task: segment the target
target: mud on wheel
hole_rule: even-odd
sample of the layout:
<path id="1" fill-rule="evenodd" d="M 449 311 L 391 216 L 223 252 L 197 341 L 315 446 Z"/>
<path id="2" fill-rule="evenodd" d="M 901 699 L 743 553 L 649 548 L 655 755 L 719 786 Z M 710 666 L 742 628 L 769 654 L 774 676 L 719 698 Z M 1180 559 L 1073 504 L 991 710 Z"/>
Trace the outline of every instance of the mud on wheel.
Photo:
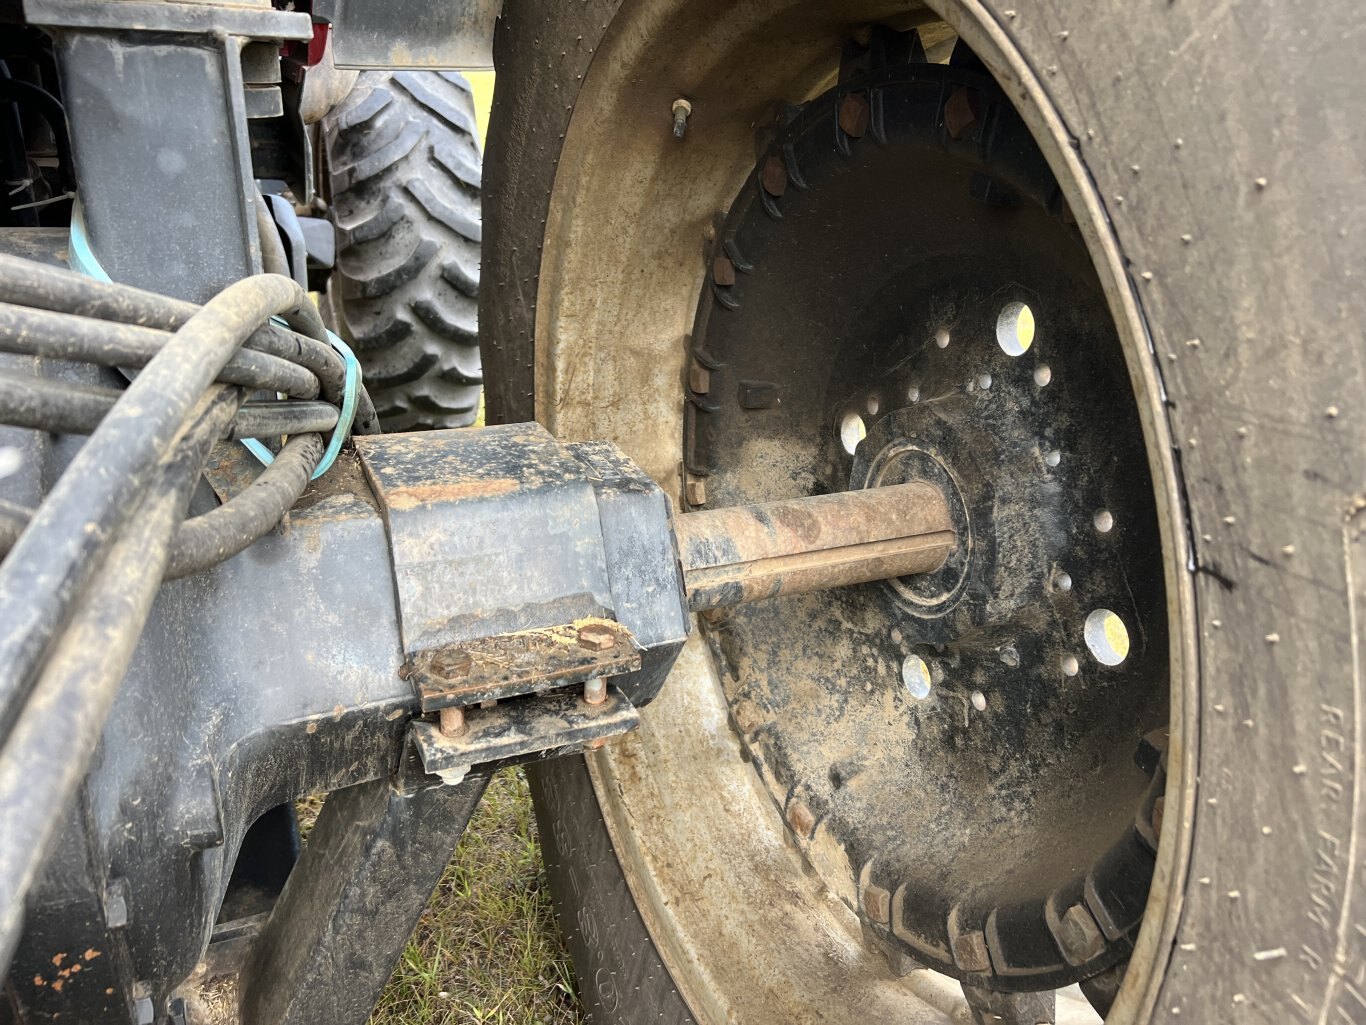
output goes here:
<path id="1" fill-rule="evenodd" d="M 1326 958 L 1366 965 L 1358 939 L 1320 926 L 1352 918 L 1347 890 L 1315 878 L 1362 827 L 1343 772 L 1318 787 L 1312 747 L 1355 752 L 1351 592 L 1360 570 L 1360 422 L 1343 416 L 1343 397 L 1366 383 L 1362 353 L 1343 350 L 1326 323 L 1327 279 L 1283 270 L 1345 257 L 1348 243 L 1293 232 L 1269 246 L 1268 223 L 1311 213 L 1310 187 L 1269 186 L 1270 145 L 1228 137 L 1190 97 L 1216 84 L 1246 125 L 1271 123 L 1245 100 L 1247 55 L 1207 43 L 1199 75 L 1168 55 L 1201 31 L 1180 10 L 1138 14 L 1118 3 L 991 11 L 971 3 L 938 3 L 888 22 L 882 9 L 789 2 L 735 9 L 703 0 L 639 0 L 609 18 L 590 4 L 533 26 L 505 16 L 502 56 L 489 162 L 518 176 L 491 176 L 484 341 L 494 419 L 539 418 L 563 435 L 615 439 L 689 508 L 709 508 L 924 480 L 947 496 L 960 546 L 937 573 L 829 594 L 782 598 L 706 618 L 638 737 L 578 763 L 542 766 L 533 782 L 550 871 L 586 1001 L 596 1021 L 939 1021 L 969 1013 L 993 1021 L 1298 1019 L 1344 1000 Z M 1353 160 L 1348 138 L 1328 127 L 1300 133 L 1326 180 Z M 1258 412 L 1271 362 L 1292 410 L 1280 429 Z M 1320 105 L 1353 104 L 1326 71 L 1310 84 Z M 516 117 L 553 97 L 557 105 L 529 134 Z M 1294 327 L 1297 348 L 1275 347 L 1265 336 Z M 1348 58 L 1325 39 L 1325 67 Z"/>
<path id="2" fill-rule="evenodd" d="M 1156 845 L 1150 784 L 1167 717 L 1166 632 L 1156 515 L 1127 375 L 1101 290 L 1057 185 L 1016 114 L 960 41 L 948 66 L 925 64 L 917 34 L 875 30 L 868 55 L 922 58 L 859 74 L 810 102 L 775 134 L 722 226 L 694 336 L 684 453 L 708 504 L 730 505 L 923 480 L 947 494 L 960 546 L 939 572 L 876 586 L 762 602 L 706 624 L 733 724 L 799 848 L 880 944 L 975 986 L 1036 991 L 1086 980 L 1128 956 L 1147 894 Z M 898 201 L 908 187 L 938 197 L 928 208 Z"/>

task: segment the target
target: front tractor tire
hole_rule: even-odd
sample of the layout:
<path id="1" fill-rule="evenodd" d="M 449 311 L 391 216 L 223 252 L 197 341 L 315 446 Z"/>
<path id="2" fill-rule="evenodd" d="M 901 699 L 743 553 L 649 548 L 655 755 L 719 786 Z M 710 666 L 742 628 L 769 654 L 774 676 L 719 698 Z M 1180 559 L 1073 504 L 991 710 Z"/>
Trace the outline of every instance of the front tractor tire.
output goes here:
<path id="1" fill-rule="evenodd" d="M 470 86 L 454 72 L 366 71 L 347 96 L 323 121 L 331 210 L 338 237 L 337 265 L 329 286 L 326 306 L 334 327 L 355 350 L 385 431 L 468 426 L 478 415 L 482 378 L 477 337 L 477 310 L 479 283 L 481 156 Z"/>

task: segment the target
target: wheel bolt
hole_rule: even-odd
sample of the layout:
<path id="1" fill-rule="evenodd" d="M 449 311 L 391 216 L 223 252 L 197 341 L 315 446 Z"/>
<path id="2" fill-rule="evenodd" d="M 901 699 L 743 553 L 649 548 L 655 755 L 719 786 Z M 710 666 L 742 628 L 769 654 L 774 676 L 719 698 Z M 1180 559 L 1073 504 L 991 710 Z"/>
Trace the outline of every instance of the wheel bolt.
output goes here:
<path id="1" fill-rule="evenodd" d="M 678 98 L 672 103 L 673 131 L 674 138 L 681 140 L 686 132 L 688 119 L 692 111 L 691 104 L 686 99 Z"/>
<path id="2" fill-rule="evenodd" d="M 606 678 L 598 677 L 588 681 L 584 686 L 583 700 L 590 705 L 600 705 L 606 700 L 607 693 L 606 688 Z"/>

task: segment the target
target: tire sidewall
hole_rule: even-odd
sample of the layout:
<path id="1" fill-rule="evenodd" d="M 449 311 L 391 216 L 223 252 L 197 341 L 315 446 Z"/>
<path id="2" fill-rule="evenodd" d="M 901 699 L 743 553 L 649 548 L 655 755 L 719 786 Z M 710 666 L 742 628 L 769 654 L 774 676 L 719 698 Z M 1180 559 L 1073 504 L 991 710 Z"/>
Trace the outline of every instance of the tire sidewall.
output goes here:
<path id="1" fill-rule="evenodd" d="M 1312 69 L 1290 40 L 1304 37 L 1305 21 L 1292 5 L 1256 3 L 1222 14 L 1179 4 L 1136 10 L 1129 2 L 1056 2 L 985 5 L 1041 84 L 1101 201 L 1161 378 L 1194 568 L 1196 699 L 1186 734 L 1196 776 L 1183 812 L 1192 817 L 1188 868 L 1171 893 L 1181 911 L 1163 981 L 1123 1009 L 1153 1020 L 1220 1021 L 1243 1012 L 1260 1021 L 1352 1020 L 1366 957 L 1358 850 L 1361 723 L 1359 643 L 1363 551 L 1358 503 L 1366 448 L 1366 355 L 1359 334 L 1366 303 L 1345 279 L 1366 260 L 1359 206 L 1325 218 L 1324 197 L 1360 193 L 1366 179 L 1360 123 L 1362 96 L 1350 83 L 1354 60 L 1344 29 L 1366 23 L 1366 11 L 1347 3 L 1316 7 Z"/>

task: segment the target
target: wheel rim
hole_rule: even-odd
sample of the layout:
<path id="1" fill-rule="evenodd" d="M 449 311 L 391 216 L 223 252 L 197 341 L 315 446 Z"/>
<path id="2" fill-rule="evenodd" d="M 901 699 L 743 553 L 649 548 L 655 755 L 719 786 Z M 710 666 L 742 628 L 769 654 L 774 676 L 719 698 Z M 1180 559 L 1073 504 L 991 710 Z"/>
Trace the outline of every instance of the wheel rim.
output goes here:
<path id="1" fill-rule="evenodd" d="M 682 411 L 676 382 L 684 376 L 685 336 L 691 326 L 690 296 L 700 288 L 699 243 L 740 188 L 754 158 L 748 128 L 763 97 L 814 95 L 832 70 L 811 41 L 843 36 L 853 15 L 828 16 L 814 6 L 772 3 L 707 18 L 655 4 L 628 6 L 581 93 L 561 165 L 542 269 L 537 335 L 552 342 L 542 353 L 538 406 L 549 425 L 564 435 L 612 437 L 669 486 L 679 488 L 677 443 Z M 838 957 L 865 975 L 864 1005 L 881 984 L 906 1012 L 907 988 L 875 957 L 865 956 L 854 917 L 832 903 L 783 841 L 783 822 L 747 767 L 724 717 L 723 690 L 704 653 L 693 648 L 639 740 L 593 760 L 595 782 L 628 877 L 671 970 L 699 1015 L 720 1021 L 730 1012 L 747 1021 L 779 1020 L 796 1007 L 810 1013 L 811 999 L 784 1006 L 769 993 L 747 1005 L 716 964 L 702 964 L 705 950 L 719 951 L 717 931 L 779 927 L 775 922 L 732 918 L 710 932 L 680 907 L 679 894 L 703 883 L 708 871 L 727 868 L 703 858 L 696 874 L 679 865 L 678 852 L 701 845 L 697 833 L 677 828 L 687 804 L 679 795 L 722 791 L 749 834 L 763 833 L 742 854 L 759 869 L 734 882 L 736 888 L 774 885 L 773 875 L 787 872 L 789 895 L 805 887 L 811 891 L 795 902 L 808 918 L 825 916 L 808 948 L 831 954 L 830 937 L 843 930 Z M 1160 506 L 1172 506 L 1171 469 L 1152 442 L 1163 435 L 1150 367 L 1135 344 L 1142 337 L 1117 256 L 1095 227 L 1096 199 L 1077 190 L 1075 173 L 1060 180 L 1098 269 L 1143 398 L 1139 404 Z M 657 90 L 660 108 L 668 112 L 678 81 L 695 82 L 693 132 L 708 131 L 708 150 L 655 146 L 649 126 L 632 122 Z M 974 44 L 999 77 L 1010 77 L 1012 64 L 976 11 L 957 5 L 943 12 Z M 1166 516 L 1161 521 L 1172 623 L 1184 624 L 1185 582 L 1170 570 L 1182 564 L 1181 539 Z M 1185 846 L 1185 816 L 1169 815 L 1154 896 L 1160 902 L 1181 862 L 1170 853 Z M 1172 788 L 1186 800 L 1182 778 L 1191 753 L 1180 737 L 1189 691 L 1177 686 Z M 603 310 L 580 305 L 586 282 L 618 281 L 625 297 Z M 569 189 L 566 181 L 607 181 L 615 212 Z M 648 39 L 673 38 L 685 20 L 694 37 L 665 62 Z M 1150 995 L 1150 987 L 1131 972 L 1130 1004 L 1122 1000 L 1110 1020 L 1121 1020 Z M 1142 952 L 1174 917 L 1172 904 L 1164 901 L 1139 940 Z M 844 868 L 829 850 L 813 849 L 807 859 L 823 876 L 834 877 Z M 1047 110 L 1035 108 L 1031 129 L 1047 143 Z M 602 241 L 632 237 L 629 253 L 605 254 Z M 1043 149 L 1054 167 L 1070 158 L 1055 140 Z M 695 777 L 702 756 L 721 766 L 701 782 Z M 814 1000 L 820 987 L 807 963 L 802 979 Z M 616 338 L 623 348 L 596 350 L 595 340 Z M 721 830 L 715 843 L 741 843 L 734 831 Z M 636 82 L 629 105 L 620 101 L 625 82 Z M 1011 84 L 1027 91 L 1031 84 L 1017 75 Z M 1185 680 L 1179 659 L 1172 679 Z M 1157 963 L 1145 953 L 1144 974 Z"/>
<path id="2" fill-rule="evenodd" d="M 1165 743 L 1167 642 L 1155 509 L 1122 355 L 1099 287 L 1051 174 L 991 79 L 973 69 L 911 62 L 858 75 L 812 101 L 775 135 L 724 222 L 692 342 L 697 367 L 684 426 L 687 472 L 704 482 L 708 504 L 734 505 L 927 479 L 947 495 L 961 543 L 940 571 L 883 585 L 766 601 L 708 619 L 718 674 L 746 750 L 802 851 L 824 846 L 821 875 L 879 941 L 937 971 L 1000 990 L 1058 988 L 1093 976 L 1128 955 L 1147 894 L 1156 842 L 1151 820 L 1153 759 L 1133 756 Z M 870 52 L 920 53 L 918 34 L 876 30 Z"/>

